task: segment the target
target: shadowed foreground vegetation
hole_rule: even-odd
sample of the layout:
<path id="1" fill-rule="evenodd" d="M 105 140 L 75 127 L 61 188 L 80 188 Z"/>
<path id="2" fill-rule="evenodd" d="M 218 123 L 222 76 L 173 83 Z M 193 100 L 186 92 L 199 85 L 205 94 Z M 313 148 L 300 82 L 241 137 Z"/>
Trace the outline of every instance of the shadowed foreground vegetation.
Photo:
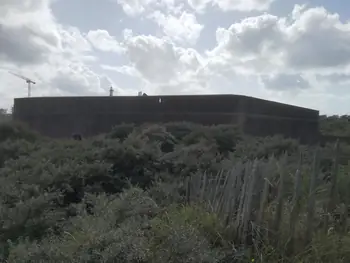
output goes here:
<path id="1" fill-rule="evenodd" d="M 279 137 L 255 138 L 242 135 L 235 127 L 225 125 L 209 127 L 185 123 L 173 123 L 162 125 L 146 125 L 139 127 L 128 125 L 117 126 L 108 134 L 80 141 L 68 140 L 54 140 L 42 137 L 18 124 L 7 122 L 0 125 L 0 257 L 2 262 L 139 262 L 143 263 L 184 262 L 291 262 L 295 263 L 334 262 L 350 262 L 350 238 L 348 234 L 347 213 L 350 196 L 348 191 L 350 184 L 347 161 L 333 156 L 350 156 L 350 146 L 342 144 L 334 151 L 334 145 L 327 145 L 322 148 L 301 145 L 296 141 Z M 337 134 L 349 130 L 347 122 L 341 121 L 341 131 L 335 131 L 337 125 L 325 119 L 321 128 L 329 133 Z M 312 211 L 311 229 L 309 217 Z"/>

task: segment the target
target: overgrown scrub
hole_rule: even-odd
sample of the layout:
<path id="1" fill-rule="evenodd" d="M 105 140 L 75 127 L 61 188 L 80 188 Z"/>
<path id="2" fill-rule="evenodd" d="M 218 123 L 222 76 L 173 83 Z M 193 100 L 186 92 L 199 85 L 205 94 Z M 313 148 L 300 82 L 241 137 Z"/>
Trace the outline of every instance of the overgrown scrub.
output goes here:
<path id="1" fill-rule="evenodd" d="M 326 116 L 322 115 L 324 116 L 320 116 L 320 129 L 321 133 L 326 135 L 345 136 L 350 136 L 350 134 L 349 115 L 337 116 L 338 115 L 332 116 Z"/>
<path id="2" fill-rule="evenodd" d="M 285 165 L 292 170 L 297 164 L 299 151 L 312 151 L 309 147 L 299 145 L 297 141 L 276 136 L 269 138 L 255 138 L 244 136 L 235 126 L 225 125 L 209 127 L 188 123 L 170 123 L 163 125 L 144 125 L 140 126 L 125 124 L 116 127 L 108 134 L 80 141 L 66 140 L 52 140 L 44 138 L 22 126 L 11 123 L 0 124 L 0 259 L 4 262 L 156 262 L 233 262 L 239 257 L 247 262 L 253 258 L 244 258 L 247 254 L 238 247 L 234 236 L 235 230 L 225 225 L 225 221 L 216 213 L 199 203 L 188 205 L 186 195 L 187 189 L 186 178 L 191 175 L 208 173 L 216 174 L 222 170 L 229 169 L 238 163 L 257 158 L 267 160 L 272 154 L 278 159 L 287 152 L 290 162 Z M 314 240 L 312 250 L 284 262 L 331 262 L 331 254 L 319 253 L 326 247 L 333 249 L 330 244 L 323 243 L 323 237 Z M 279 262 L 280 253 L 273 247 L 264 250 L 271 262 Z M 311 156 L 305 164 L 305 177 L 312 162 Z M 341 256 L 348 261 L 346 246 L 342 246 Z M 344 178 L 341 198 L 347 200 Z M 349 147 L 342 145 L 344 153 L 350 152 Z M 277 185 L 278 177 L 270 182 Z M 339 237 L 334 233 L 334 240 Z"/>
<path id="3" fill-rule="evenodd" d="M 27 239 L 19 239 L 16 244 L 10 243 L 8 258 L 8 262 L 121 262 L 164 262 L 164 260 L 171 262 L 216 262 L 220 255 L 217 250 L 212 247 L 203 228 L 207 226 L 210 230 L 211 222 L 206 223 L 204 218 L 204 225 L 197 225 L 190 221 L 187 222 L 180 217 L 187 213 L 194 215 L 195 211 L 184 211 L 180 208 L 175 208 L 168 212 L 160 209 L 156 203 L 145 193 L 139 189 L 133 188 L 116 197 L 109 197 L 103 194 L 96 196 L 88 196 L 82 203 L 88 202 L 91 206 L 88 212 L 84 205 L 75 206 L 77 216 L 65 222 L 60 235 L 50 235 L 39 241 L 31 241 Z"/>

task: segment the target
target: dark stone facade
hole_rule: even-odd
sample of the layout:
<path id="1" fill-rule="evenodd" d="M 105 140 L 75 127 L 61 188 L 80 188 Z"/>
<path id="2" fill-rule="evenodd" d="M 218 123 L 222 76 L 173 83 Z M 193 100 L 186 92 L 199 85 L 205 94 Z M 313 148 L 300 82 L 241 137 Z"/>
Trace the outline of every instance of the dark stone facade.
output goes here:
<path id="1" fill-rule="evenodd" d="M 16 98 L 14 104 L 14 119 L 25 123 L 42 134 L 52 137 L 70 137 L 74 133 L 78 133 L 85 137 L 109 131 L 114 125 L 122 123 L 140 123 L 184 121 L 200 123 L 207 125 L 214 124 L 237 124 L 248 134 L 264 136 L 278 134 L 308 142 L 315 141 L 318 137 L 318 127 L 319 111 L 259 99 L 245 96 L 233 95 L 182 95 L 180 96 L 156 96 L 90 97 L 50 97 L 28 98 Z"/>

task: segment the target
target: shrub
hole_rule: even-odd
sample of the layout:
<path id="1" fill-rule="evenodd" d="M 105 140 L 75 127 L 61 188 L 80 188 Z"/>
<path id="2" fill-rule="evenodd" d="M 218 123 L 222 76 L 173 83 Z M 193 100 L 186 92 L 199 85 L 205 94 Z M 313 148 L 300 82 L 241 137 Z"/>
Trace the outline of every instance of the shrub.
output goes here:
<path id="1" fill-rule="evenodd" d="M 119 139 L 122 141 L 126 138 L 127 138 L 130 133 L 135 129 L 135 125 L 133 124 L 126 124 L 124 123 L 113 127 L 111 132 L 107 134 L 107 138 L 115 139 Z"/>
<path id="2" fill-rule="evenodd" d="M 1 122 L 0 125 L 0 143 L 9 139 L 12 140 L 23 139 L 29 141 L 34 141 L 38 139 L 39 135 L 33 131 L 31 130 L 25 125 L 21 123 L 11 122 Z"/>
<path id="3" fill-rule="evenodd" d="M 248 136 L 243 140 L 236 145 L 236 150 L 234 153 L 235 157 L 252 159 L 256 158 L 261 159 L 266 159 L 273 155 L 274 156 L 279 157 L 286 153 L 290 154 L 299 153 L 300 149 L 300 146 L 296 140 L 290 139 L 285 139 L 280 136 L 276 136 L 261 138 L 256 138 Z"/>
<path id="4" fill-rule="evenodd" d="M 71 219 L 67 222 L 63 232 L 58 236 L 49 236 L 39 241 L 31 242 L 27 239 L 20 240 L 18 244 L 10 243 L 8 262 L 78 262 L 164 262 L 165 257 L 168 262 L 216 262 L 218 258 L 218 253 L 210 248 L 210 243 L 206 240 L 203 230 L 198 230 L 196 223 L 190 215 L 187 222 L 178 217 L 176 210 L 170 213 L 168 217 L 161 216 L 156 204 L 140 189 L 130 189 L 122 194 L 119 198 L 108 197 L 104 195 L 96 196 L 91 196 L 86 201 L 92 203 L 93 211 L 89 214 L 84 208 L 80 208 L 80 216 Z M 206 222 L 206 217 L 201 222 Z M 201 227 L 206 226 L 202 223 Z"/>
<path id="5" fill-rule="evenodd" d="M 111 133 L 93 138 L 87 138 L 82 141 L 45 139 L 10 122 L 0 128 L 0 262 L 134 262 L 152 263 L 169 262 L 236 262 L 239 255 L 247 262 L 255 256 L 255 262 L 349 262 L 348 235 L 341 236 L 336 232 L 326 236 L 316 235 L 309 248 L 301 246 L 296 254 L 286 256 L 284 249 L 269 243 L 261 244 L 250 254 L 240 250 L 237 237 L 237 224 L 226 225 L 224 212 L 216 214 L 202 203 L 187 203 L 187 185 L 183 179 L 190 175 L 201 175 L 205 172 L 213 176 L 224 170 L 232 171 L 237 166 L 245 167 L 250 159 L 261 158 L 258 183 L 264 184 L 264 175 L 269 175 L 269 198 L 276 193 L 279 177 L 276 161 L 282 159 L 286 151 L 289 155 L 283 166 L 286 175 L 284 218 L 288 217 L 290 197 L 293 191 L 294 171 L 297 166 L 300 151 L 304 152 L 302 191 L 304 203 L 309 190 L 309 176 L 312 169 L 312 153 L 316 147 L 302 146 L 297 141 L 276 136 L 265 138 L 247 137 L 231 125 L 208 126 L 186 123 L 170 123 L 163 125 L 144 125 L 138 126 L 127 124 L 116 126 Z M 347 190 L 349 183 L 347 172 L 348 166 L 339 171 L 337 197 L 342 206 L 350 201 Z M 317 188 L 316 197 L 318 209 L 326 203 L 328 196 L 325 191 L 330 186 L 326 184 Z M 273 218 L 275 205 L 272 201 L 267 210 L 267 219 Z M 333 154 L 333 146 L 327 145 L 321 150 L 328 155 Z M 289 225 L 284 221 L 281 236 L 287 236 Z M 341 144 L 342 155 L 350 152 L 349 146 Z M 254 193 L 252 206 L 259 207 L 260 201 Z M 321 160 L 321 167 L 329 166 L 326 160 Z M 228 190 L 223 196 L 231 196 Z M 323 179 L 320 173 L 318 182 Z M 314 224 L 321 222 L 319 217 Z M 195 181 L 200 186 L 202 181 Z"/>
<path id="6" fill-rule="evenodd" d="M 180 141 L 186 136 L 190 134 L 192 131 L 203 128 L 201 126 L 196 124 L 185 122 L 176 122 L 172 123 L 167 123 L 163 126 L 165 127 L 167 132 L 171 133 L 174 137 L 175 138 Z"/>
<path id="7" fill-rule="evenodd" d="M 22 156 L 28 156 L 34 152 L 40 149 L 41 145 L 40 143 L 35 143 L 29 142 L 26 140 L 22 139 L 14 140 L 8 139 L 0 143 L 0 167 L 3 167 L 6 161 L 13 160 L 20 158 Z"/>

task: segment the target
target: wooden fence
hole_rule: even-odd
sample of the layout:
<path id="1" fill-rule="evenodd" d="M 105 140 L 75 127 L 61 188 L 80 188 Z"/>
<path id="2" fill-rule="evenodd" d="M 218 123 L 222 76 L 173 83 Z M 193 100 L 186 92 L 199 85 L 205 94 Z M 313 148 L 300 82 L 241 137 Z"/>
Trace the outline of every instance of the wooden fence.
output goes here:
<path id="1" fill-rule="evenodd" d="M 334 231 L 344 234 L 348 233 L 347 222 L 347 209 L 350 198 L 347 194 L 346 187 L 350 187 L 350 181 L 347 176 L 343 176 L 345 172 L 344 168 L 339 163 L 340 158 L 339 149 L 339 141 L 337 141 L 333 152 L 331 174 L 326 182 L 320 172 L 320 162 L 322 158 L 329 158 L 316 149 L 313 158 L 312 167 L 303 165 L 303 159 L 301 155 L 296 171 L 292 175 L 287 168 L 288 158 L 286 154 L 280 161 L 272 158 L 268 161 L 255 161 L 243 163 L 238 163 L 229 171 L 222 171 L 217 175 L 199 174 L 188 178 L 187 187 L 187 202 L 202 203 L 222 218 L 227 226 L 235 229 L 235 240 L 239 240 L 243 246 L 249 246 L 258 242 L 265 242 L 283 245 L 292 251 L 310 242 L 315 234 L 319 233 L 327 235 Z M 342 177 L 341 188 L 336 184 Z"/>

